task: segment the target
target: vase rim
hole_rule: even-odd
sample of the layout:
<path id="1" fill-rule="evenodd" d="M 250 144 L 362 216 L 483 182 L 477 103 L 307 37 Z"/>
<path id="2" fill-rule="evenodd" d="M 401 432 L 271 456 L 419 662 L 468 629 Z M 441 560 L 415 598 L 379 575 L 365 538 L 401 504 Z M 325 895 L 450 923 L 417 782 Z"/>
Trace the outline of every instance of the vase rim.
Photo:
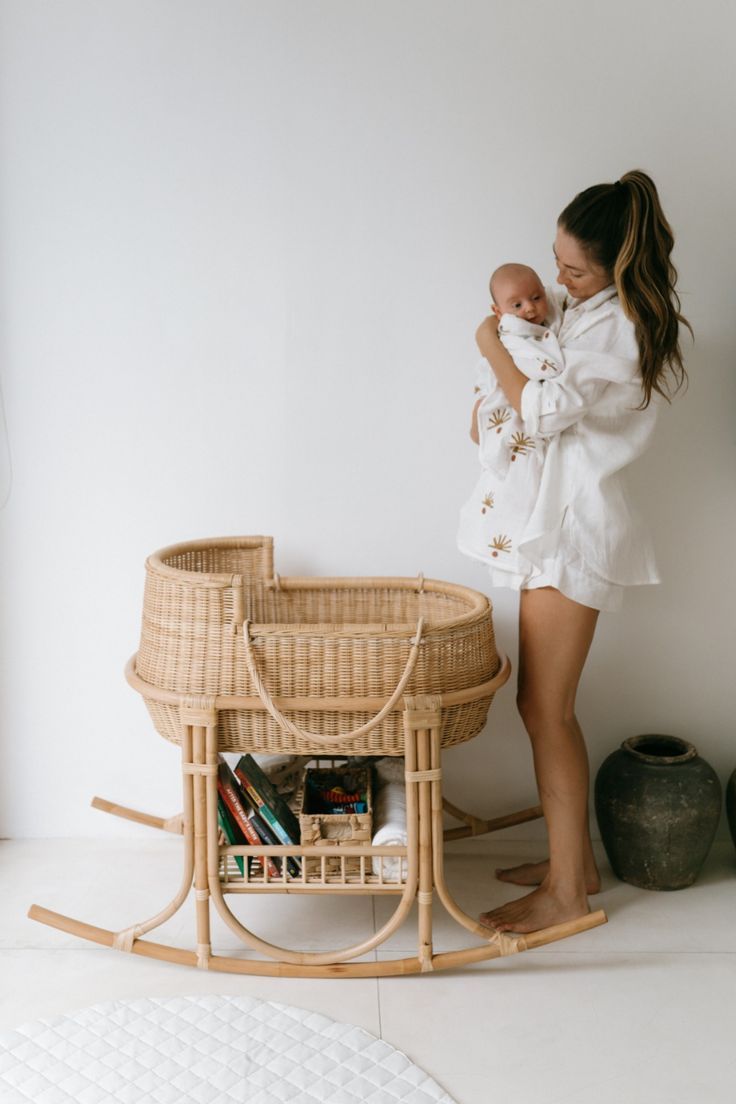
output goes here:
<path id="1" fill-rule="evenodd" d="M 653 764 L 676 764 L 683 763 L 696 757 L 698 753 L 694 745 L 679 737 L 663 734 L 652 733 L 630 737 L 622 743 L 622 749 L 641 761 Z"/>

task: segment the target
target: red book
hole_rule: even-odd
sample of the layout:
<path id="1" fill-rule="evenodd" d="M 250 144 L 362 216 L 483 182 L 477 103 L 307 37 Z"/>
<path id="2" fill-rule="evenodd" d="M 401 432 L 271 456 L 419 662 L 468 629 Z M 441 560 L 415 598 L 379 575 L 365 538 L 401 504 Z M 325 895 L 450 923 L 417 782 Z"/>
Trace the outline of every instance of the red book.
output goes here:
<path id="1" fill-rule="evenodd" d="M 217 784 L 219 793 L 235 821 L 249 844 L 256 846 L 261 846 L 262 842 L 249 818 L 239 795 L 239 786 L 229 766 L 225 760 L 219 756 Z M 280 878 L 280 870 L 272 858 L 268 858 L 268 871 L 271 878 Z"/>

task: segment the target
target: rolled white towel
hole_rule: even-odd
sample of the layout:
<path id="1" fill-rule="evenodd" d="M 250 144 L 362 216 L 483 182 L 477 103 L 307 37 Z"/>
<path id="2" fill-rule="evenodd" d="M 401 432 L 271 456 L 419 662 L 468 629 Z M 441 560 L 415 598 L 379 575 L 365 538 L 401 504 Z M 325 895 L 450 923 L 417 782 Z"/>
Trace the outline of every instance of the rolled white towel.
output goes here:
<path id="1" fill-rule="evenodd" d="M 408 839 L 407 830 L 406 793 L 404 784 L 397 781 L 392 781 L 379 786 L 375 795 L 374 812 L 374 833 L 371 844 L 375 846 L 407 845 Z M 374 856 L 372 860 L 373 873 L 377 875 L 381 873 L 381 864 L 383 864 L 383 877 L 385 881 L 397 882 L 407 877 L 407 860 L 396 857 Z"/>

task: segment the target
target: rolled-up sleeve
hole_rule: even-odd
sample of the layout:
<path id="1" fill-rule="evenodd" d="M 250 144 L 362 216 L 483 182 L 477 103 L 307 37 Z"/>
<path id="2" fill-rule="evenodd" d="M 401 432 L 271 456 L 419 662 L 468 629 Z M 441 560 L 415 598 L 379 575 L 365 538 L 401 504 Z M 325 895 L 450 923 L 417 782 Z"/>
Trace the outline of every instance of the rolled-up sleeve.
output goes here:
<path id="1" fill-rule="evenodd" d="M 577 422 L 599 403 L 610 381 L 577 373 L 564 372 L 560 378 L 540 381 L 528 380 L 521 393 L 521 416 L 527 433 L 534 436 L 550 437 L 562 432 Z"/>

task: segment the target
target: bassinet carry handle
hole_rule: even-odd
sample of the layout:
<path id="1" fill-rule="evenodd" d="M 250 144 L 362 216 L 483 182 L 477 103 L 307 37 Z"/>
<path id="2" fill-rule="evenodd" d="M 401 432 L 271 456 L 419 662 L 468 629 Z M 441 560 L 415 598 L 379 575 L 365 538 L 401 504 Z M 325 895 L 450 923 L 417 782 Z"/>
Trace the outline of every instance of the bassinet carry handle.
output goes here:
<path id="1" fill-rule="evenodd" d="M 276 706 L 257 669 L 250 633 L 251 622 L 247 619 L 243 624 L 243 641 L 247 668 L 258 695 L 264 707 L 281 728 L 297 739 L 307 743 L 334 745 L 357 739 L 369 733 L 378 726 L 395 707 L 403 693 L 416 665 L 424 626 L 424 617 L 420 617 L 405 668 L 392 695 L 372 720 L 350 732 L 334 735 L 320 734 L 301 729 L 285 717 Z"/>

